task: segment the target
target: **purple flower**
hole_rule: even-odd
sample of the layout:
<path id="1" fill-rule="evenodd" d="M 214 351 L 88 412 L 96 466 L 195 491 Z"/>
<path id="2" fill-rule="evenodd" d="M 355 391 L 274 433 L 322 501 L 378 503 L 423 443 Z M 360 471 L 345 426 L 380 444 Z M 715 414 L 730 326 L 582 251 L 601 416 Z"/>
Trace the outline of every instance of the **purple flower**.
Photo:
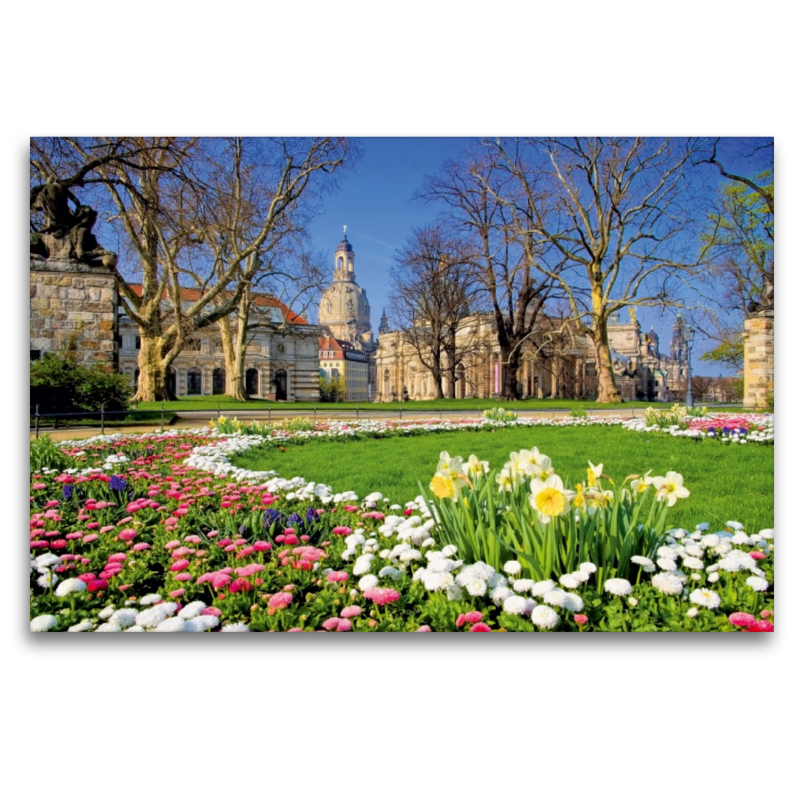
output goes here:
<path id="1" fill-rule="evenodd" d="M 127 488 L 127 482 L 125 478 L 117 475 L 113 475 L 110 479 L 109 485 L 111 490 L 122 492 Z"/>

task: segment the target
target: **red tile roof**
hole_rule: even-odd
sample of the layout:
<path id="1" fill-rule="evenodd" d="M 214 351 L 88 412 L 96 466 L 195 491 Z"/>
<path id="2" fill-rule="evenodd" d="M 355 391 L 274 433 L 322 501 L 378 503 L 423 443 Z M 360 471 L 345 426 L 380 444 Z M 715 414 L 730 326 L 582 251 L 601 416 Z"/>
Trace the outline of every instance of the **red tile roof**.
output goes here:
<path id="1" fill-rule="evenodd" d="M 253 304 L 260 307 L 272 307 L 280 309 L 284 317 L 288 322 L 303 325 L 309 324 L 303 316 L 296 314 L 276 298 L 270 295 L 261 293 L 253 293 L 251 296 Z M 200 290 L 188 287 L 181 287 L 181 299 L 188 302 L 192 302 L 197 301 L 200 297 Z M 136 295 L 141 297 L 143 290 L 142 285 L 138 284 L 128 284 Z M 226 296 L 231 296 L 230 291 Z"/>

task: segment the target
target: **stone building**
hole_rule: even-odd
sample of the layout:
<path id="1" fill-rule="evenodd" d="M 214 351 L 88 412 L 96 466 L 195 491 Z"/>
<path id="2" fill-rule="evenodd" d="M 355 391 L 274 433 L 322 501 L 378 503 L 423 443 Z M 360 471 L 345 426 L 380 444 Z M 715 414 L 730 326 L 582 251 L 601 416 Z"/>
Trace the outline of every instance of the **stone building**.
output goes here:
<path id="1" fill-rule="evenodd" d="M 369 381 L 371 369 L 370 356 L 365 352 L 358 349 L 350 342 L 338 340 L 333 337 L 319 337 L 319 353 L 320 375 L 329 380 L 340 378 L 343 382 L 346 394 L 344 399 L 355 402 L 369 402 L 372 398 L 370 394 L 372 390 Z"/>
<path id="2" fill-rule="evenodd" d="M 352 355 L 357 352 L 363 354 L 357 359 L 351 358 L 347 361 L 352 364 L 363 363 L 367 364 L 367 384 L 364 400 L 373 395 L 375 385 L 374 356 L 377 346 L 373 335 L 370 317 L 370 308 L 366 292 L 356 281 L 354 248 L 347 238 L 346 233 L 335 251 L 333 282 L 324 290 L 319 304 L 318 315 L 319 324 L 323 337 L 330 338 L 349 345 L 345 350 Z M 321 363 L 325 360 L 320 358 L 319 368 L 325 370 Z M 348 393 L 348 398 L 355 398 Z"/>
<path id="3" fill-rule="evenodd" d="M 254 294 L 251 322 L 263 323 L 254 330 L 247 346 L 244 368 L 245 390 L 250 397 L 282 401 L 315 401 L 319 399 L 318 362 L 317 346 L 319 329 L 269 295 Z M 219 329 L 214 325 L 194 333 L 173 363 L 170 372 L 171 388 L 177 396 L 214 395 L 224 394 L 226 385 L 225 365 Z M 119 360 L 120 371 L 127 375 L 135 387 L 139 375 L 138 358 L 140 343 L 138 326 L 119 309 L 119 328 L 120 341 Z M 181 300 L 187 307 L 199 297 L 196 289 L 182 288 Z M 133 285 L 133 290 L 141 295 L 141 286 Z"/>
<path id="4" fill-rule="evenodd" d="M 534 334 L 523 346 L 518 374 L 518 387 L 521 397 L 570 399 L 575 398 L 595 399 L 597 395 L 597 375 L 593 345 L 586 336 L 579 335 L 558 320 L 542 315 Z M 684 321 L 679 317 L 674 327 L 670 356 L 658 353 L 658 337 L 655 331 L 643 335 L 634 315 L 630 323 L 622 323 L 616 313 L 609 321 L 609 341 L 617 385 L 624 399 L 673 400 L 681 390 L 685 394 L 687 360 Z M 454 371 L 446 356 L 444 362 L 443 392 L 456 398 L 494 398 L 502 395 L 504 363 L 498 343 L 494 318 L 486 313 L 465 319 L 456 337 L 456 349 L 460 362 Z M 435 399 L 436 392 L 432 373 L 401 331 L 390 331 L 383 315 L 375 358 L 377 378 L 376 401 Z"/>

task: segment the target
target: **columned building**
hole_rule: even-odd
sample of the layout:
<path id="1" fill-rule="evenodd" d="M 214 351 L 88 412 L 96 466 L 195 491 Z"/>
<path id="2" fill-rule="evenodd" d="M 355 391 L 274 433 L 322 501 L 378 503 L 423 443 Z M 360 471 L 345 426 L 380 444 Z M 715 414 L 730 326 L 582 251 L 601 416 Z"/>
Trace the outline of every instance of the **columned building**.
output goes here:
<path id="1" fill-rule="evenodd" d="M 595 399 L 597 395 L 597 374 L 593 344 L 589 338 L 569 329 L 560 322 L 542 315 L 533 334 L 523 345 L 517 376 L 519 395 L 526 398 Z M 686 388 L 686 352 L 684 322 L 680 317 L 674 326 L 671 356 L 658 353 L 658 337 L 655 331 L 643 335 L 634 315 L 630 323 L 621 323 L 618 314 L 611 314 L 608 328 L 613 368 L 617 385 L 624 399 L 667 400 L 680 399 Z M 459 398 L 496 398 L 502 396 L 505 368 L 492 315 L 482 314 L 466 318 L 456 336 L 456 356 L 459 362 L 454 371 L 446 355 L 443 359 L 443 389 L 445 396 Z M 422 358 L 403 332 L 390 330 L 383 317 L 375 357 L 377 388 L 375 399 L 381 402 L 432 399 L 436 398 L 436 389 L 428 357 Z"/>
<path id="2" fill-rule="evenodd" d="M 271 295 L 254 294 L 250 323 L 255 326 L 247 344 L 244 367 L 245 392 L 251 397 L 279 401 L 315 401 L 319 399 L 318 356 L 319 328 L 293 312 Z M 169 376 L 172 390 L 178 396 L 223 395 L 226 387 L 225 365 L 220 332 L 217 326 L 213 325 L 193 333 L 173 363 Z M 120 350 L 119 355 L 120 370 L 136 386 L 139 375 L 138 359 L 141 342 L 138 327 L 119 307 Z M 181 288 L 181 302 L 187 307 L 199 298 L 197 289 Z M 134 292 L 141 295 L 141 285 L 131 285 Z M 164 308 L 167 314 L 170 308 L 165 301 Z"/>

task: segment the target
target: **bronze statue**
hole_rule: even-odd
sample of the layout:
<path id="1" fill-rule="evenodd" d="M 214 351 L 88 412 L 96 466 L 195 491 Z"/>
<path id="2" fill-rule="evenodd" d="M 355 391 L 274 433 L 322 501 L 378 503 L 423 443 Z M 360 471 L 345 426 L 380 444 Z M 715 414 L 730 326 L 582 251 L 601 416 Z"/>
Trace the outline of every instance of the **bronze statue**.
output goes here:
<path id="1" fill-rule="evenodd" d="M 117 262 L 116 254 L 100 247 L 92 231 L 98 215 L 91 207 L 81 204 L 68 187 L 52 177 L 43 185 L 32 187 L 30 191 L 30 209 L 44 213 L 45 225 L 36 231 L 32 224 L 30 254 L 35 260 L 74 260 L 95 266 L 103 266 L 113 269 Z M 70 201 L 75 205 L 74 211 L 70 209 Z"/>

